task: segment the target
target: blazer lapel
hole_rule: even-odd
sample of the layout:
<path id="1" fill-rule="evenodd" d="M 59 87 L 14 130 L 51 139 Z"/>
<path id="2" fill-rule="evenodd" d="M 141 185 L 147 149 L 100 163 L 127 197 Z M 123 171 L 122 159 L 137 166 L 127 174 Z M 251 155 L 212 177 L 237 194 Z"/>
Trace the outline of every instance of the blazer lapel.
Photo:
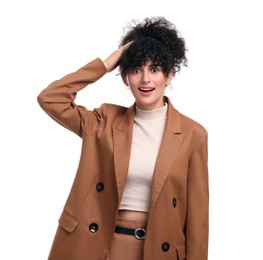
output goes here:
<path id="1" fill-rule="evenodd" d="M 116 179 L 118 195 L 119 202 L 120 202 L 128 171 L 130 156 L 132 140 L 132 136 L 134 120 L 135 108 L 134 106 L 131 106 L 121 118 L 113 127 L 113 137 L 114 157 L 115 175 Z"/>
<path id="2" fill-rule="evenodd" d="M 167 97 L 163 98 L 168 104 L 167 119 L 163 138 L 159 153 L 157 157 L 153 176 L 152 189 L 150 201 L 149 213 L 148 220 L 153 210 L 156 202 L 175 159 L 183 139 L 183 135 L 181 132 L 181 127 L 180 114 L 172 105 Z M 132 140 L 133 129 L 135 110 L 135 104 L 129 108 L 119 121 L 114 124 L 113 129 L 114 164 L 118 195 L 119 202 L 120 202 L 124 187 L 128 171 L 130 156 Z"/>
<path id="3" fill-rule="evenodd" d="M 152 189 L 150 201 L 149 214 L 148 219 L 149 219 L 159 195 L 168 176 L 179 149 L 183 140 L 184 135 L 181 132 L 181 126 L 180 115 L 178 111 L 174 108 L 167 97 L 164 97 L 166 102 L 168 103 L 168 108 L 166 124 L 165 130 L 162 142 L 158 156 L 156 162 L 154 172 L 152 185 Z"/>

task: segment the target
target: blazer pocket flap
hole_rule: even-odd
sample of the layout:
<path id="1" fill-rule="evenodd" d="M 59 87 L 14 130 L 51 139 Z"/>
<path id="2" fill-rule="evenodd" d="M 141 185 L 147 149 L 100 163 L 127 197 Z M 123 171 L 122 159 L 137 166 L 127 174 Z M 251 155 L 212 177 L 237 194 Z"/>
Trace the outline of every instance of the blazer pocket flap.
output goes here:
<path id="1" fill-rule="evenodd" d="M 185 244 L 181 244 L 176 247 L 178 258 L 180 260 L 184 260 L 186 256 L 185 248 Z"/>
<path id="2" fill-rule="evenodd" d="M 72 233 L 76 228 L 79 222 L 78 221 L 78 220 L 65 211 L 63 211 L 59 219 L 59 226 L 63 228 L 63 229 L 69 233 Z"/>

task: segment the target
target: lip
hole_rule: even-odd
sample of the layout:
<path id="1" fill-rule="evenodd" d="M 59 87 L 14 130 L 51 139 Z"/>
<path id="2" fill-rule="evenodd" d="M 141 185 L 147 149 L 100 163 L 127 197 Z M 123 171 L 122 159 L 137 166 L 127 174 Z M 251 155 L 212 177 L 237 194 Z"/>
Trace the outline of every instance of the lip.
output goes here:
<path id="1" fill-rule="evenodd" d="M 145 97 L 149 96 L 154 92 L 155 88 L 153 87 L 139 87 L 138 89 L 141 95 Z"/>
<path id="2" fill-rule="evenodd" d="M 151 92 L 156 88 L 152 87 L 139 87 L 139 89 L 138 87 L 139 91 L 144 93 Z"/>

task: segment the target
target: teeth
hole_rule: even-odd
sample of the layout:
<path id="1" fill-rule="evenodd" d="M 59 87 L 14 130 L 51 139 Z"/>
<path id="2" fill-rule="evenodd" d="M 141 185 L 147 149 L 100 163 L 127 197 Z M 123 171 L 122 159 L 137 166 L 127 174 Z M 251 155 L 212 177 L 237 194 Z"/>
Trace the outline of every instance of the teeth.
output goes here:
<path id="1" fill-rule="evenodd" d="M 145 91 L 149 91 L 155 89 L 153 88 L 139 88 L 140 90 Z"/>

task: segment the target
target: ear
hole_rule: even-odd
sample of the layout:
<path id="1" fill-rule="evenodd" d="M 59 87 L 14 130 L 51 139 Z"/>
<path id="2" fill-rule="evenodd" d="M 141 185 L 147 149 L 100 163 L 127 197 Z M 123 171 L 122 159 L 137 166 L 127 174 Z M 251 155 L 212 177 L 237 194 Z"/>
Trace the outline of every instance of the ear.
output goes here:
<path id="1" fill-rule="evenodd" d="M 169 86 L 172 80 L 175 75 L 175 73 L 176 72 L 172 71 L 168 74 L 168 77 L 166 79 L 166 87 L 168 84 Z"/>
<path id="2" fill-rule="evenodd" d="M 127 78 L 127 77 L 128 76 L 122 78 L 122 79 L 125 85 L 128 87 L 129 85 Z"/>

